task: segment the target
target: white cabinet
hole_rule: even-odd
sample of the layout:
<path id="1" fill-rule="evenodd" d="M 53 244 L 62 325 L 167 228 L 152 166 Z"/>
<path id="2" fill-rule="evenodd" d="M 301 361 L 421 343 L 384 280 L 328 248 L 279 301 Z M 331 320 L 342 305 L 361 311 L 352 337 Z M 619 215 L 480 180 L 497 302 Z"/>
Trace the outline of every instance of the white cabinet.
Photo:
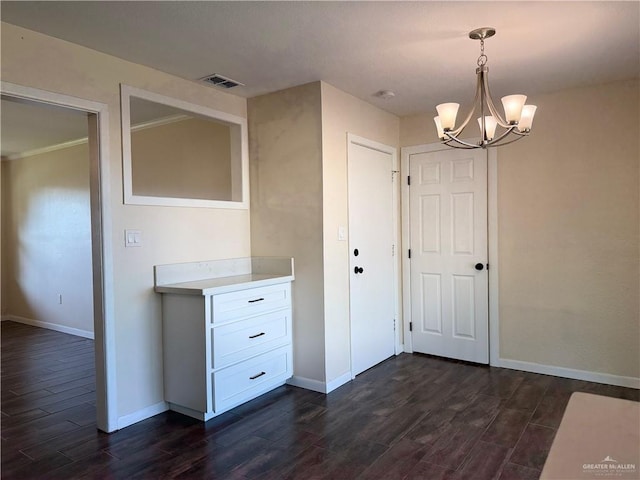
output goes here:
<path id="1" fill-rule="evenodd" d="M 253 274 L 223 278 L 174 284 L 156 285 L 156 291 L 162 293 L 163 327 L 164 395 L 171 409 L 205 421 L 217 415 L 283 384 L 292 376 L 292 327 L 291 282 L 293 275 L 292 270 L 290 275 Z"/>

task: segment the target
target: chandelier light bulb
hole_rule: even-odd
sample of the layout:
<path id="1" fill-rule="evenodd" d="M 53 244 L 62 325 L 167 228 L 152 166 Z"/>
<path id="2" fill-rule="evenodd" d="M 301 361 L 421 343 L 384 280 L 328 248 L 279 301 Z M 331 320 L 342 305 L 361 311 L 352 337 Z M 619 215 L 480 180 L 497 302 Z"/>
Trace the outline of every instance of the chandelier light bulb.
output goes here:
<path id="1" fill-rule="evenodd" d="M 527 97 L 526 95 L 515 94 L 517 95 L 509 95 L 501 98 L 505 113 L 505 120 L 511 125 L 518 123 L 521 117 L 523 107 L 526 101 Z"/>
<path id="2" fill-rule="evenodd" d="M 456 118 L 459 107 L 459 103 L 444 103 L 437 106 L 436 109 L 438 113 L 442 127 L 445 131 L 454 129 L 455 123 Z"/>
<path id="3" fill-rule="evenodd" d="M 530 131 L 532 126 L 533 118 L 534 118 L 537 106 L 533 105 L 524 105 L 522 111 L 521 117 L 517 127 L 520 132 Z"/>
<path id="4" fill-rule="evenodd" d="M 440 139 L 444 139 L 445 137 L 444 131 L 441 124 L 439 115 L 433 118 L 436 125 L 438 137 Z"/>
<path id="5" fill-rule="evenodd" d="M 480 117 L 477 119 L 480 129 L 482 137 L 487 140 L 491 140 L 494 138 L 497 125 L 497 120 L 492 116 L 485 116 L 486 136 L 482 130 L 482 118 Z"/>

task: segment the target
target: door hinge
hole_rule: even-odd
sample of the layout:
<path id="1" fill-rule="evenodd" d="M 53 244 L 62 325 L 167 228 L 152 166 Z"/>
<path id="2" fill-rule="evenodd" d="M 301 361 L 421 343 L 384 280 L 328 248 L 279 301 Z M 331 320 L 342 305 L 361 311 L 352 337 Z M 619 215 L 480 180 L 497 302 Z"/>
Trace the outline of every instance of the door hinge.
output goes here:
<path id="1" fill-rule="evenodd" d="M 407 183 L 410 187 L 411 182 L 410 181 L 410 176 L 407 176 Z"/>
<path id="2" fill-rule="evenodd" d="M 412 322 L 409 322 L 409 330 L 411 333 L 413 328 L 412 326 Z"/>
<path id="3" fill-rule="evenodd" d="M 395 256 L 395 244 L 393 244 L 392 247 L 392 256 Z"/>
<path id="4" fill-rule="evenodd" d="M 394 331 L 396 330 L 396 320 L 395 318 L 393 319 Z"/>
<path id="5" fill-rule="evenodd" d="M 408 249 L 408 257 L 410 260 L 411 256 L 411 249 Z"/>

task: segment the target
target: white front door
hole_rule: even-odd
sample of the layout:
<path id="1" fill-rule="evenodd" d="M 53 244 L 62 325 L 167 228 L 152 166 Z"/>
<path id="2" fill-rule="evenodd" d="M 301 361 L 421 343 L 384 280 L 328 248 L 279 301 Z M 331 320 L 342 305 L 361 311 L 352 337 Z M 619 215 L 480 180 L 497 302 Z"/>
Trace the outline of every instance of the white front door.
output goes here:
<path id="1" fill-rule="evenodd" d="M 412 154 L 409 159 L 410 181 L 409 191 L 410 237 L 411 254 L 410 263 L 412 347 L 414 351 L 486 364 L 488 359 L 487 184 L 487 155 L 485 150 L 461 150 L 449 149 Z"/>
<path id="2" fill-rule="evenodd" d="M 390 357 L 395 353 L 395 295 L 394 256 L 393 173 L 396 154 L 395 149 L 359 139 L 355 141 L 350 135 L 348 154 L 349 243 L 350 265 L 350 305 L 352 377 Z"/>

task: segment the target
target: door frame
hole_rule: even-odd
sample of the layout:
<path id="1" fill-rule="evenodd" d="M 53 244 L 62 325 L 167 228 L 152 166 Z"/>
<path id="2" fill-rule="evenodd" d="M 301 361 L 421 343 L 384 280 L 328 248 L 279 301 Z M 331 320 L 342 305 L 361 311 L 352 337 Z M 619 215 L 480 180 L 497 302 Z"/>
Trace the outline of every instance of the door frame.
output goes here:
<path id="1" fill-rule="evenodd" d="M 400 231 L 401 229 L 399 219 L 399 206 L 398 202 L 399 196 L 397 181 L 397 174 L 399 174 L 398 163 L 398 153 L 397 148 L 374 141 L 347 132 L 347 162 L 349 162 L 349 154 L 352 146 L 359 146 L 372 149 L 384 153 L 390 154 L 392 159 L 392 214 L 394 255 L 393 268 L 393 291 L 395 328 L 394 329 L 394 353 L 397 355 L 405 351 L 400 333 L 403 323 L 400 309 L 401 307 L 400 294 L 402 283 L 400 276 L 400 256 L 398 255 Z M 351 317 L 351 308 L 349 304 L 350 351 L 350 365 L 353 366 L 353 339 L 351 335 L 352 330 Z M 347 189 L 349 184 L 348 173 L 348 163 L 347 166 Z M 349 287 L 349 303 L 351 298 L 351 287 Z M 349 266 L 349 257 L 347 257 L 347 263 Z M 350 377 L 354 378 L 353 373 Z M 349 246 L 347 251 L 350 252 Z M 350 234 L 348 239 L 350 242 Z"/>
<path id="2" fill-rule="evenodd" d="M 38 103 L 54 105 L 95 115 L 95 118 L 89 118 L 89 135 L 97 134 L 97 149 L 90 146 L 90 177 L 92 260 L 93 282 L 95 361 L 96 389 L 96 421 L 98 429 L 107 432 L 117 431 L 117 406 L 115 360 L 115 352 L 114 301 L 111 204 L 110 199 L 109 138 L 109 112 L 106 104 L 34 88 L 0 81 L 0 93 L 6 96 Z"/>
<path id="3" fill-rule="evenodd" d="M 499 342 L 499 292 L 498 287 L 499 269 L 498 246 L 498 206 L 497 189 L 498 185 L 497 152 L 496 148 L 488 148 L 487 153 L 487 211 L 488 277 L 489 353 L 489 365 L 498 366 L 500 361 Z M 403 311 L 405 312 L 403 324 L 404 352 L 413 353 L 411 333 L 409 329 L 409 323 L 411 319 L 411 299 L 410 262 L 407 251 L 411 248 L 410 239 L 409 186 L 407 180 L 410 156 L 414 154 L 425 153 L 447 150 L 451 148 L 440 143 L 432 143 L 401 148 L 402 196 L 402 285 Z"/>

